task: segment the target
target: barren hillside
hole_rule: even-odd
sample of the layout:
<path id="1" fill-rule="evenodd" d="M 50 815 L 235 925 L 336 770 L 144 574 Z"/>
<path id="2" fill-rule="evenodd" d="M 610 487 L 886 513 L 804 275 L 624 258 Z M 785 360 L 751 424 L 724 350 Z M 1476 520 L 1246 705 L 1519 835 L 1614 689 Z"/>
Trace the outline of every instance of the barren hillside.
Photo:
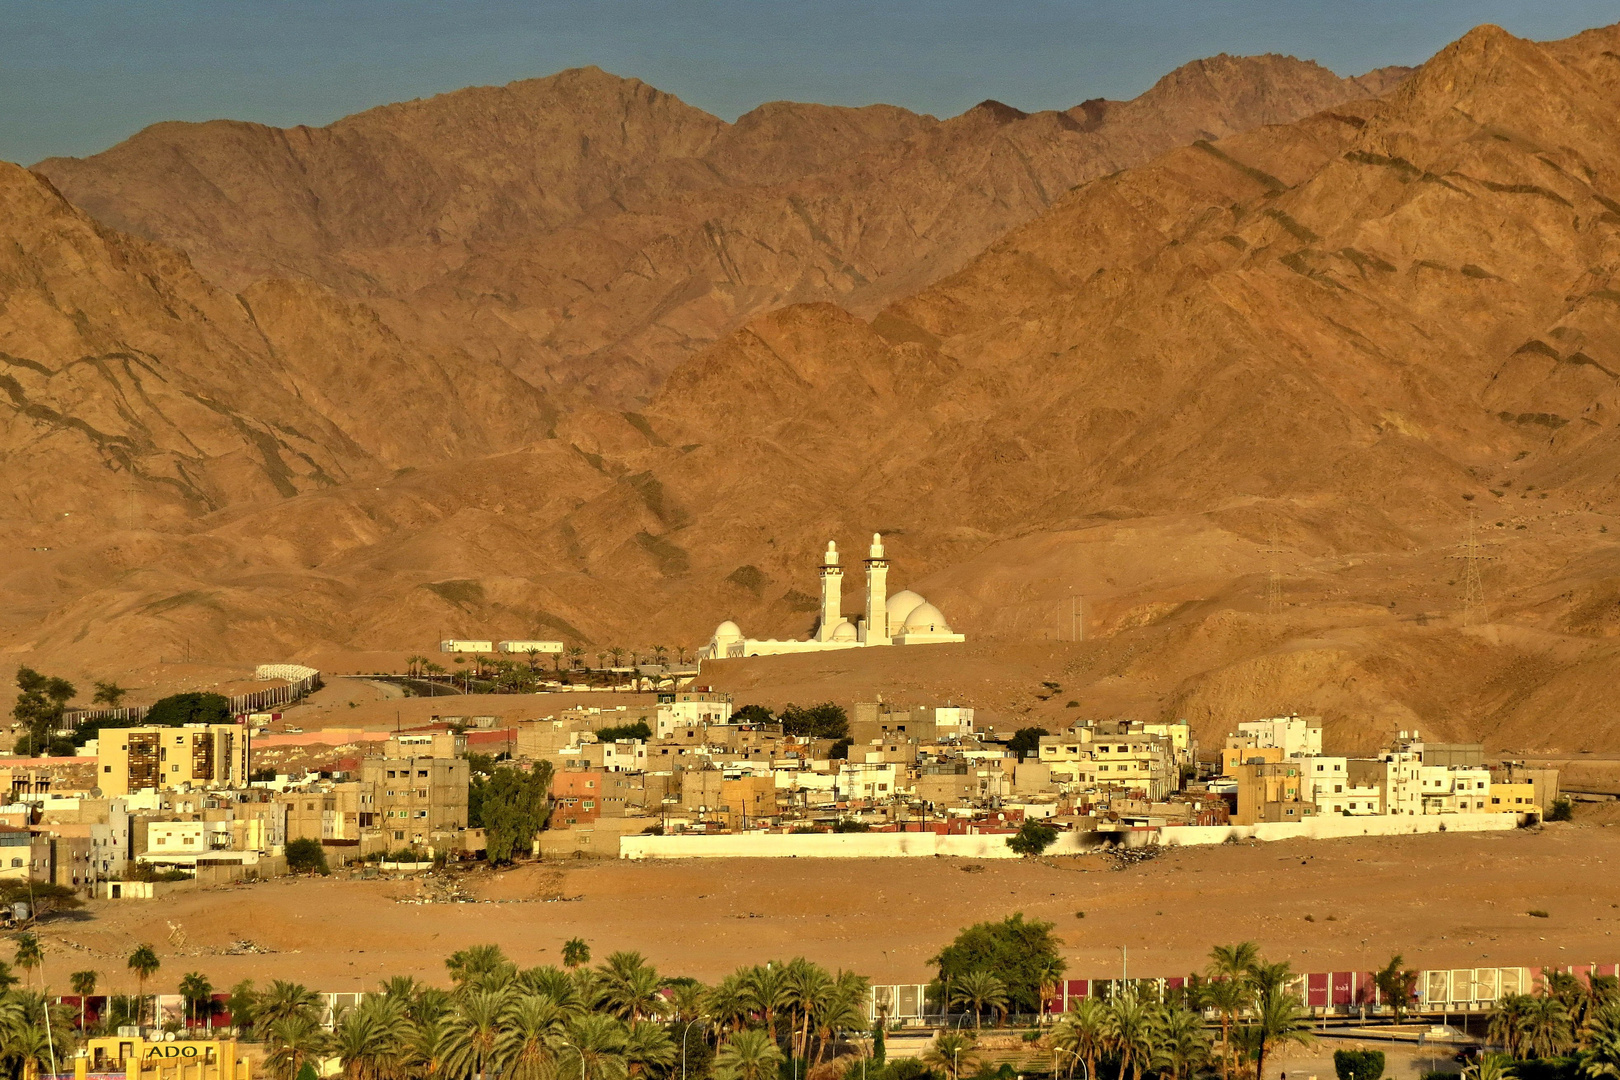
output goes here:
<path id="1" fill-rule="evenodd" d="M 452 345 L 510 368 L 539 386 L 579 385 L 604 403 L 634 403 L 695 350 L 756 313 L 794 301 L 829 300 L 866 311 L 956 268 L 1009 228 L 1036 215 L 1074 185 L 1145 160 L 1176 145 L 1293 119 L 1386 89 L 1404 68 L 1346 80 L 1315 64 L 1281 56 L 1218 57 L 1185 65 L 1131 102 L 1091 101 L 1068 111 L 1027 115 L 990 101 L 946 122 L 887 106 L 854 109 L 781 102 L 764 105 L 730 125 L 640 82 L 590 68 L 373 109 L 322 128 L 277 129 L 228 121 L 159 124 L 91 159 L 49 159 L 35 168 L 105 224 L 177 247 L 222 286 L 238 290 L 264 277 L 307 277 L 372 305 L 405 337 L 434 349 Z"/>
<path id="2" fill-rule="evenodd" d="M 1620 746 L 1607 695 L 1620 669 L 1620 516 L 1615 515 L 1620 306 L 1620 27 L 1542 45 L 1482 26 L 1379 98 L 1340 99 L 1298 120 L 1187 144 L 1027 206 L 1026 221 L 931 284 L 886 297 L 883 288 L 767 310 L 677 365 L 640 412 L 568 404 L 526 445 L 515 428 L 499 453 L 451 452 L 269 501 L 240 501 L 177 528 L 59 534 L 57 551 L 21 553 L 0 582 L 1 630 L 19 654 L 88 668 L 129 663 L 189 637 L 220 663 L 425 647 L 443 631 L 495 638 L 557 633 L 584 643 L 699 645 L 723 616 L 762 636 L 808 629 L 817 553 L 831 536 L 848 546 L 876 528 L 890 536 L 894 586 L 920 590 L 971 638 L 967 645 L 718 667 L 711 676 L 752 695 L 948 694 L 1015 721 L 1089 714 L 1188 715 L 1208 739 L 1234 720 L 1290 708 L 1326 714 L 1335 744 L 1368 748 L 1397 726 L 1484 737 L 1497 749 L 1571 752 Z M 947 123 L 868 111 L 863 122 L 917 131 L 876 140 L 784 184 L 811 184 L 991 122 L 1013 132 L 1066 123 L 988 105 Z M 1463 538 L 1474 518 L 1486 602 L 1465 626 Z M 696 161 L 737 131 L 635 90 L 690 125 Z M 362 318 L 344 282 L 268 287 Z M 103 232 L 58 200 L 58 213 L 95 242 L 155 259 L 163 249 Z M 400 393 L 368 416 L 400 415 L 406 444 L 426 448 L 409 420 L 422 392 Z M 1071 598 L 1084 601 L 1087 641 L 1057 646 Z M 378 293 L 369 297 L 387 322 L 394 303 L 453 321 L 450 308 Z M 791 167 L 763 151 L 745 166 L 780 179 Z M 351 437 L 379 463 L 382 422 Z M 32 348 L 47 369 L 81 346 Z M 228 296 L 191 275 L 194 294 L 224 308 Z M 425 348 L 415 328 L 391 347 Z"/>

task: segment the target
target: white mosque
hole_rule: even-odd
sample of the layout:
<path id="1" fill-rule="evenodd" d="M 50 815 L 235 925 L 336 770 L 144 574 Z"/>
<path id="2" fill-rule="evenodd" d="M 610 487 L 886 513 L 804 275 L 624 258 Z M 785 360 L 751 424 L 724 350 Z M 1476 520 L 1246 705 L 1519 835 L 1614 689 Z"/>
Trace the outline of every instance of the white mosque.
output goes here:
<path id="1" fill-rule="evenodd" d="M 953 633 L 939 609 L 916 593 L 908 590 L 887 596 L 887 561 L 880 534 L 874 533 L 866 562 L 866 613 L 851 620 L 841 614 L 842 569 L 836 543 L 829 541 L 820 569 L 821 587 L 820 616 L 816 630 L 809 640 L 763 640 L 746 638 L 735 622 L 728 620 L 718 625 L 710 642 L 698 651 L 699 659 L 722 659 L 892 645 L 909 645 L 965 641 L 965 635 Z"/>

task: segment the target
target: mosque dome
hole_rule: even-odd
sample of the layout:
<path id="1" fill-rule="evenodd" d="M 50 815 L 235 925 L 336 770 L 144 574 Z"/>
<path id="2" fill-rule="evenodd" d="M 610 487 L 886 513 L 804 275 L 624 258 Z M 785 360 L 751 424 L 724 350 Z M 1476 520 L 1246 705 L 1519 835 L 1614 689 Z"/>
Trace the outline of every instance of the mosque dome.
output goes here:
<path id="1" fill-rule="evenodd" d="M 742 641 L 744 635 L 735 621 L 727 620 L 721 623 L 714 632 L 712 639 L 716 642 Z"/>
<path id="2" fill-rule="evenodd" d="M 904 590 L 888 597 L 886 604 L 888 626 L 892 631 L 900 628 L 913 609 L 927 602 L 922 596 L 910 590 Z"/>
<path id="3" fill-rule="evenodd" d="M 934 605 L 925 601 L 913 609 L 907 616 L 903 625 L 903 630 L 908 633 L 936 632 L 941 633 L 950 633 L 951 631 L 942 614 Z"/>
<path id="4" fill-rule="evenodd" d="M 832 641 L 856 641 L 858 636 L 855 626 L 848 619 L 844 619 L 835 627 L 831 636 Z"/>

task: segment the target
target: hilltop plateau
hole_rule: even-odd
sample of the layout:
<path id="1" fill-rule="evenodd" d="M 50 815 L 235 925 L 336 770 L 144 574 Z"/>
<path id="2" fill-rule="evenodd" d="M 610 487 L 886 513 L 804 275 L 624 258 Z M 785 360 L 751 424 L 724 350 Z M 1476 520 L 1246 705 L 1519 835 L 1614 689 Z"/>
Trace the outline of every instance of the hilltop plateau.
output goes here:
<path id="1" fill-rule="evenodd" d="M 1620 737 L 1605 701 L 1620 669 L 1620 320 L 1620 27 L 1541 44 L 1481 26 L 1405 77 L 1346 81 L 1296 62 L 1219 59 L 1179 70 L 1138 101 L 1026 116 L 991 103 L 943 123 L 897 110 L 770 106 L 727 126 L 647 87 L 589 71 L 372 111 L 321 131 L 163 124 L 96 158 L 5 172 L 8 302 L 0 321 L 15 412 L 4 435 L 8 467 L 25 479 L 5 517 L 16 557 L 0 581 L 0 630 L 17 658 L 82 671 L 132 667 L 187 637 L 221 665 L 372 649 L 420 651 L 441 633 L 697 647 L 723 616 L 762 637 L 806 631 L 821 546 L 884 531 L 900 586 L 937 602 L 969 644 L 714 667 L 709 677 L 753 695 L 942 694 L 1018 717 L 1187 715 L 1207 740 L 1235 720 L 1287 709 L 1324 713 L 1336 744 L 1366 750 L 1399 726 L 1541 752 L 1613 749 Z M 1486 601 L 1465 611 L 1468 533 L 1474 534 Z M 499 134 L 521 120 L 544 156 L 499 152 Z M 1062 643 L 1071 596 L 1084 599 L 1086 642 Z M 347 180 L 384 177 L 410 215 Z M 585 125 L 624 115 L 608 150 Z M 335 188 L 289 187 L 298 169 Z"/>

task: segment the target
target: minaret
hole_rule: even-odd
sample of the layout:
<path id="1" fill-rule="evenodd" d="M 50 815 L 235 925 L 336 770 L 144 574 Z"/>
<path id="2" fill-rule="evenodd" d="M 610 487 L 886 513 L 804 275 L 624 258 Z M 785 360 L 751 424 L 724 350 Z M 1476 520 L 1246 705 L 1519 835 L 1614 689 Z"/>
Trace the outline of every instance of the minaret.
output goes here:
<path id="1" fill-rule="evenodd" d="M 864 623 L 865 645 L 891 645 L 887 613 L 886 577 L 888 565 L 880 535 L 874 532 L 868 557 L 865 561 L 866 575 L 866 617 Z"/>
<path id="2" fill-rule="evenodd" d="M 821 586 L 821 599 L 820 620 L 815 640 L 824 641 L 830 640 L 835 629 L 842 620 L 841 609 L 841 581 L 843 574 L 835 542 L 829 541 L 820 570 Z"/>

